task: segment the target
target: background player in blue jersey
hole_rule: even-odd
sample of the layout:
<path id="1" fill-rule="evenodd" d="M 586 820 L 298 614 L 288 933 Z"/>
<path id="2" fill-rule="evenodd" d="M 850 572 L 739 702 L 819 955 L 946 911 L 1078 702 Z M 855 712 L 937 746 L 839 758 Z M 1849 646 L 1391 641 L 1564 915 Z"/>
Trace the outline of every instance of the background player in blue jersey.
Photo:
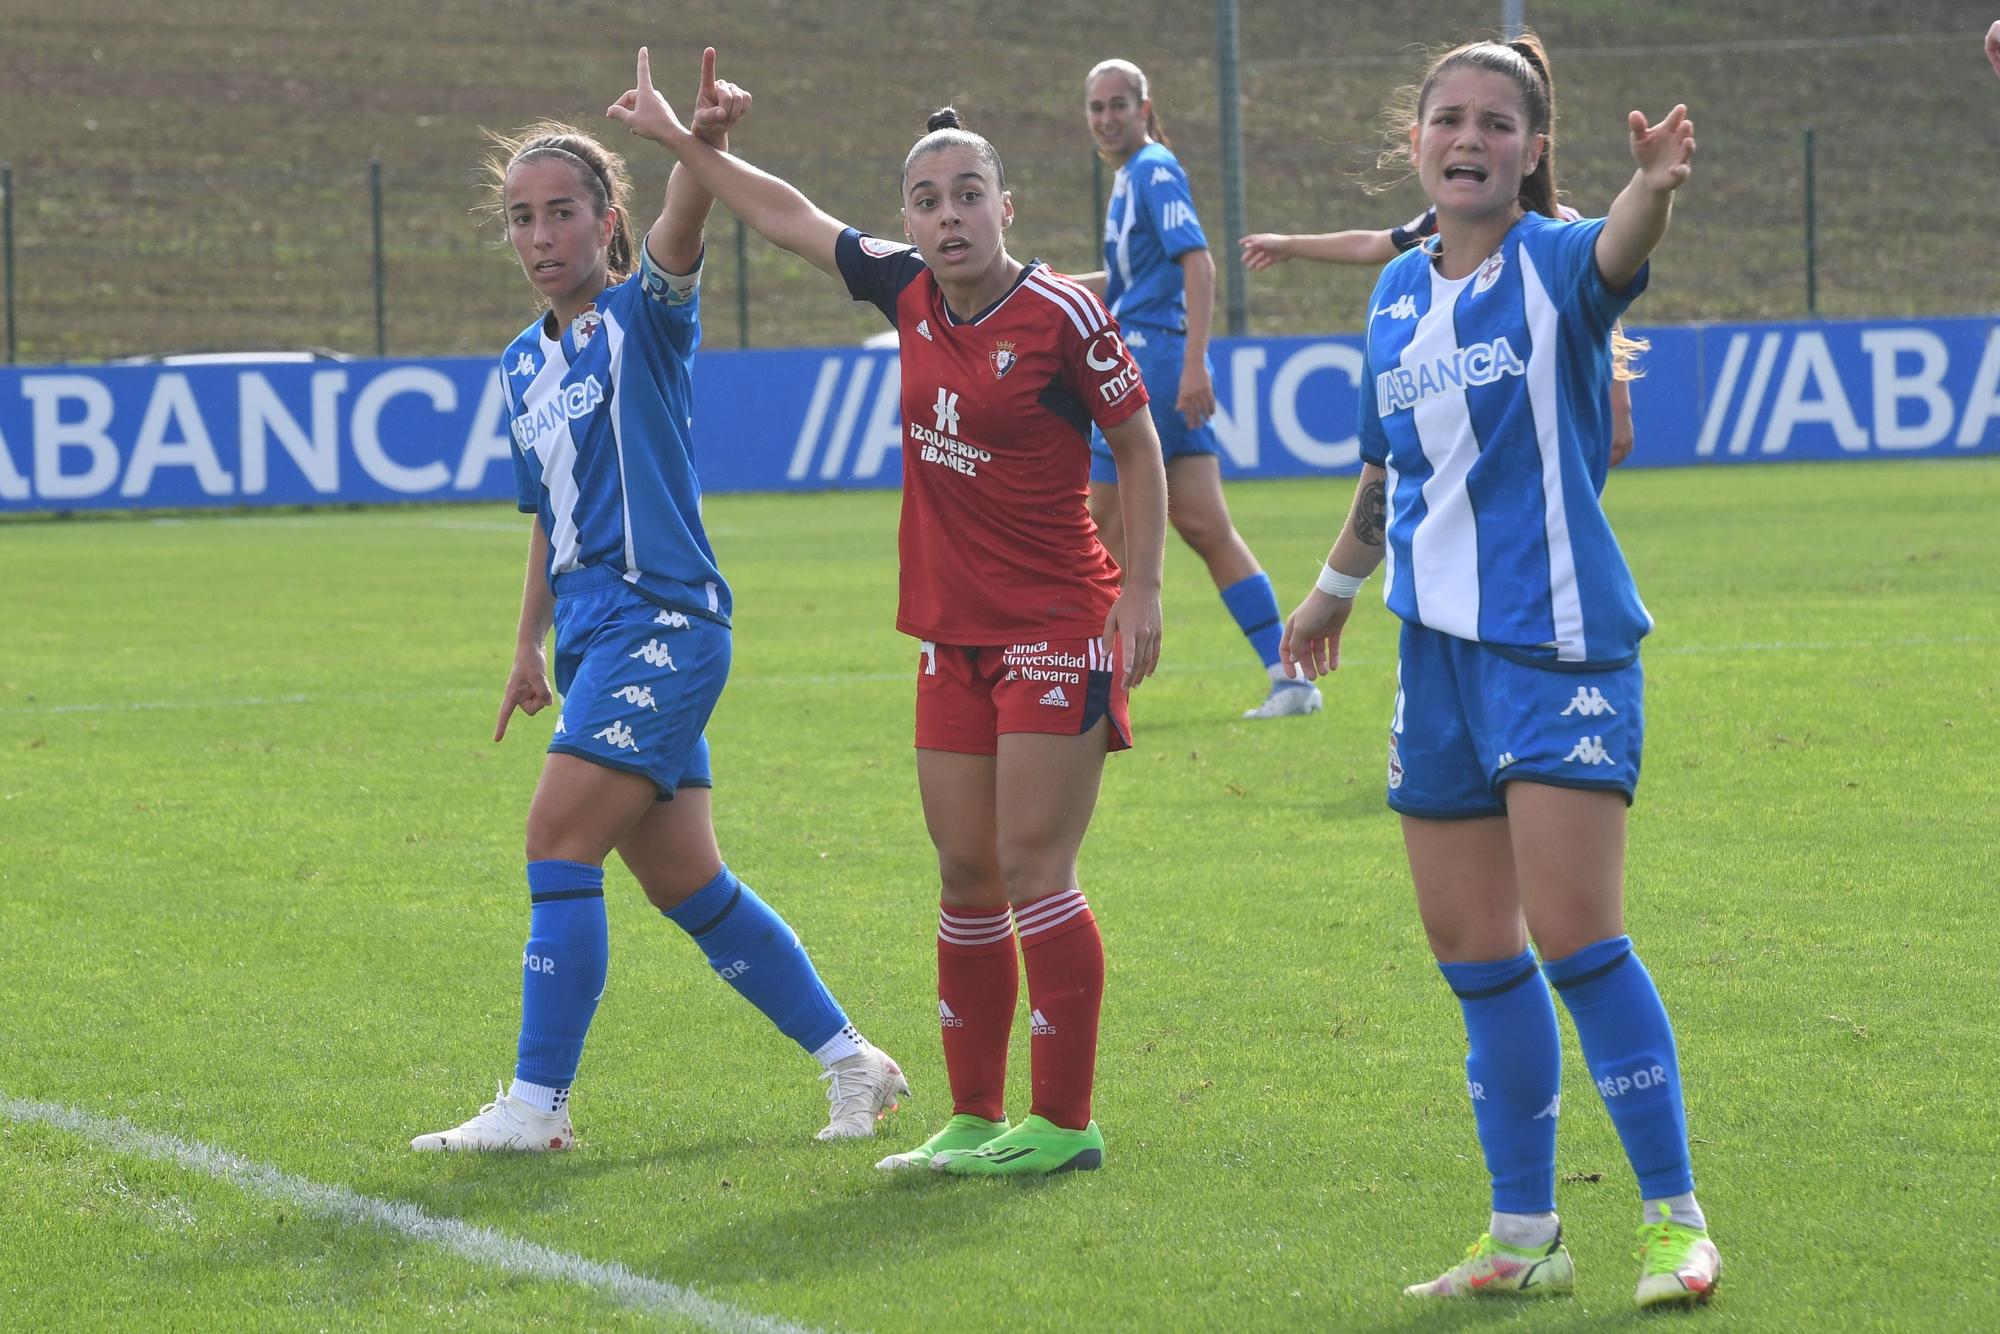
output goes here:
<path id="1" fill-rule="evenodd" d="M 1282 616 L 1269 578 L 1233 524 L 1222 490 L 1218 445 L 1209 423 L 1217 408 L 1207 354 L 1216 270 L 1191 198 L 1188 180 L 1162 130 L 1142 71 L 1129 61 L 1113 59 L 1095 65 L 1085 83 L 1087 118 L 1099 156 L 1116 168 L 1105 233 L 1106 270 L 1076 276 L 1104 298 L 1121 326 L 1152 397 L 1150 407 L 1167 466 L 1169 522 L 1203 560 L 1224 602 L 1268 673 L 1268 698 L 1243 716 L 1265 718 L 1317 713 L 1323 703 L 1317 686 L 1285 677 L 1277 659 Z M 1123 563 L 1124 537 L 1116 461 L 1101 432 L 1093 434 L 1090 508 L 1106 547 Z"/>
<path id="2" fill-rule="evenodd" d="M 1567 1291 L 1574 1273 L 1554 1209 L 1555 1130 L 1561 1104 L 1560 1053 L 1551 984 L 1571 1011 L 1590 1072 L 1638 1177 L 1644 1203 L 1638 1305 L 1706 1301 L 1721 1267 L 1694 1192 L 1675 1039 L 1659 995 L 1623 930 L 1625 811 L 1636 786 L 1644 726 L 1639 641 L 1651 625 L 1598 501 L 1608 459 L 1609 328 L 1647 282 L 1647 258 L 1667 230 L 1673 194 L 1690 173 L 1694 132 L 1681 106 L 1654 127 L 1636 110 L 1628 120 L 1636 171 L 1604 220 L 1557 220 L 1545 66 L 1538 41 L 1460 46 L 1433 61 L 1412 103 L 1408 140 L 1419 178 L 1438 211 L 1438 237 L 1387 266 L 1371 299 L 1359 426 L 1364 469 L 1351 510 L 1319 582 L 1287 622 L 1282 654 L 1314 678 L 1337 666 L 1339 638 L 1362 580 L 1386 560 L 1388 605 L 1404 622 L 1389 752 L 1388 803 L 1399 812 L 1425 934 L 1465 1017 L 1469 1095 L 1493 1190 L 1491 1223 L 1460 1264 L 1406 1291 L 1422 1298 Z"/>
<path id="3" fill-rule="evenodd" d="M 824 1066 L 832 1112 L 820 1139 L 864 1137 L 908 1089 L 897 1063 L 862 1039 L 821 981 L 792 929 L 721 861 L 711 820 L 709 755 L 704 729 L 729 671 L 731 601 L 702 525 L 690 433 L 689 361 L 699 341 L 698 281 L 710 195 L 676 166 L 660 214 L 635 255 L 627 219 L 624 164 L 591 137 L 563 125 L 541 124 L 501 143 L 492 168 L 497 205 L 526 276 L 549 307 L 503 357 L 521 510 L 535 514 L 516 648 L 494 735 L 499 742 L 516 707 L 531 716 L 552 702 L 543 647 L 552 624 L 556 632 L 556 687 L 564 702 L 525 827 L 531 925 L 523 960 L 523 1011 L 513 1085 L 464 1124 L 412 1140 L 415 1150 L 550 1150 L 572 1145 L 567 1096 L 608 970 L 603 862 L 615 848 L 651 902 L 695 940 L 714 971 Z M 715 78 L 710 51 L 695 106 L 697 132 L 719 145 L 748 108 L 749 94 Z"/>

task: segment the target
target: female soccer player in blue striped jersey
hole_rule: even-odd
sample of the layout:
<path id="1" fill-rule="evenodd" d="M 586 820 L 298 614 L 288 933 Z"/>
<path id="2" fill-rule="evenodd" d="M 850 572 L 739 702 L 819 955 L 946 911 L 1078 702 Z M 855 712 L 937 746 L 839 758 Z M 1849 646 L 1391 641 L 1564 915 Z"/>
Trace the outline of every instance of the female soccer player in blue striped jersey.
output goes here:
<path id="1" fill-rule="evenodd" d="M 1406 223 L 1393 228 L 1375 230 L 1355 229 L 1312 235 L 1259 233 L 1240 238 L 1244 268 L 1261 272 L 1294 257 L 1324 262 L 1380 266 L 1437 233 L 1437 211 L 1434 205 Z M 1609 390 L 1611 437 L 1608 465 L 1615 468 L 1631 454 L 1634 438 L 1629 380 L 1639 373 L 1629 367 L 1634 356 L 1650 345 L 1643 340 L 1629 340 L 1615 324 L 1612 333 L 1614 376 Z M 1570 221 L 1580 220 L 1581 214 L 1566 205 L 1559 205 L 1559 215 Z"/>
<path id="2" fill-rule="evenodd" d="M 1570 1009 L 1591 1074 L 1637 1175 L 1644 1203 L 1638 1305 L 1706 1301 L 1721 1267 L 1694 1192 L 1675 1039 L 1659 995 L 1623 929 L 1625 811 L 1636 787 L 1644 726 L 1639 641 L 1652 626 L 1597 499 L 1606 475 L 1610 327 L 1647 282 L 1647 259 L 1668 228 L 1673 193 L 1689 176 L 1695 140 L 1683 106 L 1652 127 L 1636 110 L 1628 120 L 1636 171 L 1605 219 L 1568 222 L 1556 218 L 1544 64 L 1535 39 L 1461 46 L 1433 61 L 1417 93 L 1408 140 L 1419 178 L 1438 211 L 1438 237 L 1387 265 L 1370 301 L 1359 428 L 1364 468 L 1350 512 L 1317 585 L 1287 621 L 1282 655 L 1313 679 L 1337 666 L 1340 635 L 1362 580 L 1386 560 L 1388 605 L 1404 622 L 1388 763 L 1388 804 L 1400 813 L 1421 920 L 1468 1029 L 1468 1089 L 1492 1187 L 1492 1220 L 1464 1261 L 1408 1292 L 1426 1297 L 1567 1291 L 1574 1277 L 1553 1204 L 1561 1055 L 1550 985 Z"/>
<path id="3" fill-rule="evenodd" d="M 1106 300 L 1144 377 L 1167 469 L 1169 522 L 1204 562 L 1226 606 L 1269 676 L 1266 700 L 1242 715 L 1250 719 L 1316 714 L 1323 704 L 1317 686 L 1285 676 L 1277 660 L 1282 615 L 1270 579 L 1233 523 L 1223 494 L 1217 438 L 1209 424 L 1217 406 L 1207 354 L 1215 285 L 1215 265 L 1193 204 L 1187 175 L 1169 146 L 1139 66 L 1120 58 L 1096 64 L 1085 80 L 1085 112 L 1098 153 L 1116 169 L 1103 242 L 1107 268 L 1075 277 Z M 1093 432 L 1090 511 L 1113 558 L 1124 560 L 1124 533 L 1115 457 L 1101 430 Z"/>
<path id="4" fill-rule="evenodd" d="M 861 1037 L 822 983 L 793 930 L 721 861 L 710 816 L 711 770 L 705 728 L 729 671 L 731 599 L 703 527 L 690 431 L 690 360 L 699 341 L 698 284 L 710 195 L 680 166 L 672 171 L 662 211 L 635 255 L 627 222 L 624 164 L 589 135 L 544 123 L 502 143 L 492 166 L 497 205 L 524 272 L 549 309 L 508 347 L 501 366 L 510 410 L 520 509 L 535 515 L 516 649 L 494 736 L 500 741 L 515 708 L 532 716 L 552 701 L 543 647 L 552 624 L 556 633 L 556 687 L 564 699 L 525 828 L 531 928 L 523 960 L 523 1011 L 513 1085 L 461 1126 L 413 1139 L 414 1150 L 549 1150 L 573 1143 L 567 1096 L 608 970 L 603 861 L 615 849 L 652 903 L 694 939 L 717 974 L 824 1066 L 832 1114 L 819 1139 L 866 1137 L 908 1088 L 896 1063 Z M 719 145 L 748 108 L 749 94 L 715 77 L 709 52 L 694 117 L 698 134 Z"/>

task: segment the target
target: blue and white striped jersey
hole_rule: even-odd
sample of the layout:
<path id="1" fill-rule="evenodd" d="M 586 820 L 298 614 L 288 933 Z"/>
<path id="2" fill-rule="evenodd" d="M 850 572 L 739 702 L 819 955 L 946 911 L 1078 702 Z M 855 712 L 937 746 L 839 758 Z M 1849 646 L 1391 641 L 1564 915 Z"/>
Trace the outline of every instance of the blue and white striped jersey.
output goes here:
<path id="1" fill-rule="evenodd" d="M 1597 269 L 1593 249 L 1604 220 L 1565 222 L 1529 213 L 1475 273 L 1453 281 L 1438 274 L 1427 246 L 1407 252 L 1386 265 L 1370 303 L 1359 426 L 1362 458 L 1387 470 L 1388 518 L 1385 600 L 1399 617 L 1539 665 L 1604 667 L 1630 661 L 1652 625 L 1600 505 L 1609 452 L 1610 328 L 1648 281 L 1644 268 L 1624 295 L 1609 291 Z"/>
<path id="2" fill-rule="evenodd" d="M 1178 331 L 1187 329 L 1184 274 L 1177 262 L 1184 253 L 1209 247 L 1194 209 L 1186 174 L 1171 150 L 1156 142 L 1148 142 L 1117 171 L 1106 216 L 1105 249 L 1108 276 L 1106 302 L 1122 325 L 1142 324 Z"/>
<path id="3" fill-rule="evenodd" d="M 519 509 L 539 514 L 550 544 L 549 579 L 593 565 L 613 568 L 640 593 L 660 605 L 729 624 L 731 599 L 702 524 L 691 428 L 691 358 L 700 341 L 698 274 L 668 275 L 641 246 L 640 270 L 602 292 L 594 306 L 551 339 L 540 319 L 514 340 L 503 358 Z"/>

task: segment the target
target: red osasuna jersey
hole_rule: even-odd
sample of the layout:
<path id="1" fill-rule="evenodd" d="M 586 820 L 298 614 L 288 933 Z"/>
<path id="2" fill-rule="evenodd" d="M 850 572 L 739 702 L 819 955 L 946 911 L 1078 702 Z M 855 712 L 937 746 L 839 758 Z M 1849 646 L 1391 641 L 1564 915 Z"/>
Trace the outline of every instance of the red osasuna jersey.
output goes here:
<path id="1" fill-rule="evenodd" d="M 847 229 L 836 244 L 837 261 L 851 293 L 883 310 L 900 334 L 903 434 L 899 630 L 923 640 L 966 646 L 1006 645 L 1029 638 L 1097 636 L 1120 587 L 1120 571 L 1098 538 L 1087 508 L 1090 426 L 1114 427 L 1147 404 L 1148 396 L 1114 319 L 1095 295 L 1037 261 L 1029 264 L 1006 294 L 972 319 L 955 318 L 916 249 Z"/>

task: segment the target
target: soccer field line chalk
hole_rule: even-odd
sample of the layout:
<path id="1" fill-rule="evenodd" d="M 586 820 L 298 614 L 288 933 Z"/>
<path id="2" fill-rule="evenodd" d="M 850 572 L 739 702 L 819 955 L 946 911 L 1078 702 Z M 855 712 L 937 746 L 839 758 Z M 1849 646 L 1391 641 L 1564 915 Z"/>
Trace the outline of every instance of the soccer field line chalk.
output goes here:
<path id="1" fill-rule="evenodd" d="M 455 698 L 497 697 L 496 688 L 470 686 L 399 692 L 354 692 L 300 693 L 239 697 L 197 697 L 177 699 L 0 706 L 0 717 L 11 717 L 285 707 L 320 704 L 419 703 Z M 1900 638 L 1853 641 L 1810 641 L 1667 645 L 1646 650 L 1651 657 L 1749 653 L 1858 651 L 1903 648 L 1992 646 L 2000 643 L 2000 636 L 1915 636 Z M 807 674 L 746 674 L 732 678 L 731 689 L 842 686 L 908 681 L 912 673 L 899 671 Z M 1229 662 L 1163 663 L 1157 674 L 1170 675 L 1227 671 L 1242 664 L 1233 659 Z M 1369 665 L 1367 657 L 1349 657 L 1343 660 L 1350 666 Z"/>
<path id="2" fill-rule="evenodd" d="M 0 1091 L 0 1114 L 16 1122 L 38 1124 L 68 1132 L 112 1151 L 175 1164 L 189 1171 L 232 1184 L 244 1191 L 335 1222 L 385 1228 L 487 1267 L 538 1280 L 574 1283 L 589 1288 L 620 1306 L 650 1314 L 675 1316 L 712 1330 L 756 1332 L 760 1334 L 808 1334 L 807 1328 L 733 1307 L 682 1286 L 647 1277 L 614 1262 L 595 1261 L 457 1219 L 433 1215 L 414 1205 L 366 1196 L 343 1187 L 317 1183 L 216 1147 L 141 1128 L 122 1118 L 106 1118 L 60 1104 L 15 1097 Z"/>

